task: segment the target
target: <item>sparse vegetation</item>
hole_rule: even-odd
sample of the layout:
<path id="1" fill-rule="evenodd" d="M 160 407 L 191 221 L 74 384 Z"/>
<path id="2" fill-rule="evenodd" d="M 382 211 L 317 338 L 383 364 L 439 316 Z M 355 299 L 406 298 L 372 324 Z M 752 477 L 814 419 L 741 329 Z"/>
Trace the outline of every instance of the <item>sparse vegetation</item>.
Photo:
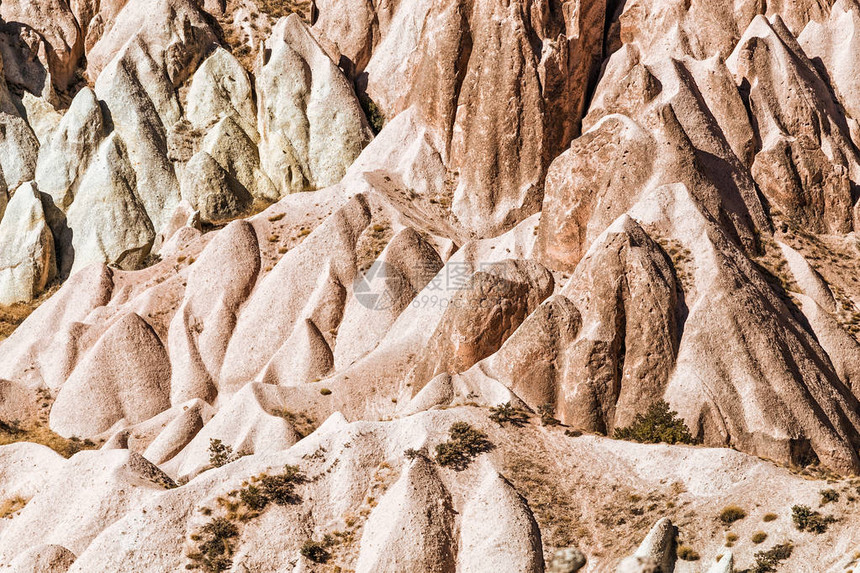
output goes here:
<path id="1" fill-rule="evenodd" d="M 555 408 L 553 404 L 549 403 L 543 405 L 539 407 L 539 413 L 541 417 L 541 424 L 544 426 L 556 426 L 562 424 L 559 420 L 555 418 Z"/>
<path id="2" fill-rule="evenodd" d="M 10 518 L 26 506 L 29 500 L 19 496 L 15 496 L 0 502 L 0 519 Z"/>
<path id="3" fill-rule="evenodd" d="M 16 422 L 6 422 L 0 421 L 0 446 L 21 442 L 30 442 L 39 444 L 49 447 L 64 457 L 69 458 L 80 451 L 97 449 L 99 444 L 89 439 L 80 439 L 76 437 L 65 438 L 54 432 L 44 423 L 37 423 L 27 426 L 21 426 Z"/>
<path id="4" fill-rule="evenodd" d="M 829 503 L 834 503 L 839 501 L 840 496 L 839 492 L 833 489 L 824 489 L 819 492 L 821 497 L 821 506 L 825 505 Z"/>
<path id="5" fill-rule="evenodd" d="M 616 428 L 614 438 L 622 440 L 634 441 L 642 443 L 692 444 L 696 442 L 683 420 L 679 418 L 677 412 L 671 411 L 669 405 L 664 401 L 659 401 L 651 406 L 645 414 L 637 414 L 632 424 L 625 428 Z"/>
<path id="6" fill-rule="evenodd" d="M 35 311 L 38 307 L 59 290 L 61 283 L 55 282 L 48 287 L 42 294 L 33 301 L 18 303 L 8 306 L 4 306 L 0 305 L 0 342 L 8 338 L 27 317 Z"/>
<path id="7" fill-rule="evenodd" d="M 311 434 L 316 429 L 318 424 L 309 416 L 302 412 L 295 412 L 285 409 L 281 409 L 273 412 L 273 413 L 289 422 L 301 439 Z"/>
<path id="8" fill-rule="evenodd" d="M 404 457 L 411 461 L 419 457 L 423 457 L 422 452 L 413 448 L 409 448 L 404 451 Z"/>
<path id="9" fill-rule="evenodd" d="M 762 518 L 764 522 L 770 522 L 775 521 L 778 517 L 776 514 L 772 513 L 766 513 Z"/>
<path id="10" fill-rule="evenodd" d="M 311 540 L 307 540 L 302 546 L 300 551 L 302 556 L 315 563 L 325 563 L 330 559 L 330 554 L 325 543 Z"/>
<path id="11" fill-rule="evenodd" d="M 568 437 L 578 437 L 582 436 L 583 432 L 581 430 L 573 429 L 568 429 L 563 433 Z"/>
<path id="12" fill-rule="evenodd" d="M 747 514 L 745 510 L 735 505 L 728 505 L 719 513 L 719 520 L 726 525 L 730 525 L 746 517 Z"/>
<path id="13" fill-rule="evenodd" d="M 767 533 L 761 531 L 757 531 L 752 535 L 751 539 L 754 544 L 760 544 L 764 542 L 768 537 Z"/>
<path id="14" fill-rule="evenodd" d="M 324 396 L 328 396 L 332 394 L 332 392 L 330 389 L 326 388 L 321 388 L 320 390 L 320 394 Z"/>
<path id="15" fill-rule="evenodd" d="M 682 544 L 677 547 L 677 557 L 685 561 L 698 561 L 700 558 L 700 554 L 690 547 L 686 545 Z"/>
<path id="16" fill-rule="evenodd" d="M 311 4 L 310 0 L 257 0 L 257 4 L 260 10 L 264 12 L 276 20 L 294 13 L 297 14 L 306 21 L 310 21 L 310 16 Z"/>
<path id="17" fill-rule="evenodd" d="M 831 523 L 837 522 L 833 516 L 825 516 L 805 505 L 796 505 L 792 507 L 792 518 L 795 525 L 798 530 L 819 534 L 825 533 Z"/>
<path id="18" fill-rule="evenodd" d="M 208 449 L 210 465 L 216 468 L 221 467 L 239 458 L 233 453 L 232 449 L 229 445 L 225 444 L 219 439 L 211 438 Z"/>
<path id="19" fill-rule="evenodd" d="M 279 505 L 285 505 L 298 503 L 302 500 L 295 493 L 296 486 L 303 483 L 307 480 L 297 466 L 287 465 L 282 473 L 274 475 L 265 475 L 260 480 L 261 493 L 267 500 Z"/>
<path id="20" fill-rule="evenodd" d="M 481 453 L 489 451 L 493 448 L 493 444 L 487 439 L 487 435 L 464 422 L 455 422 L 449 429 L 450 439 L 446 442 L 441 443 L 436 446 L 436 460 L 439 465 L 452 468 L 458 471 L 465 469 L 474 458 Z"/>
<path id="21" fill-rule="evenodd" d="M 270 502 L 265 493 L 258 487 L 254 485 L 250 485 L 239 491 L 239 497 L 242 503 L 252 510 L 259 512 L 265 509 L 266 505 Z"/>
<path id="22" fill-rule="evenodd" d="M 529 419 L 528 413 L 512 405 L 510 401 L 490 408 L 490 419 L 502 426 L 506 423 L 516 427 L 520 427 L 528 423 Z"/>
<path id="23" fill-rule="evenodd" d="M 306 478 L 296 466 L 287 465 L 280 474 L 272 475 L 264 474 L 251 478 L 250 483 L 244 483 L 241 489 L 230 492 L 227 496 L 218 498 L 218 504 L 226 510 L 226 515 L 214 517 L 190 537 L 197 545 L 195 550 L 186 554 L 191 561 L 185 569 L 201 569 L 207 572 L 220 572 L 232 568 L 233 541 L 239 534 L 239 528 L 236 521 L 243 522 L 258 516 L 271 503 L 282 505 L 299 503 L 301 499 L 295 491 L 297 486 L 305 482 Z M 199 510 L 203 515 L 211 516 L 213 512 L 210 508 L 204 507 Z"/>
<path id="24" fill-rule="evenodd" d="M 775 546 L 768 550 L 755 553 L 755 564 L 752 568 L 740 573 L 771 573 L 775 572 L 782 562 L 790 558 L 793 552 L 793 546 L 791 542 L 787 542 Z"/>
<path id="25" fill-rule="evenodd" d="M 726 535 L 725 547 L 733 547 L 735 543 L 739 539 L 738 535 L 733 532 L 729 532 Z"/>
<path id="26" fill-rule="evenodd" d="M 201 569 L 208 573 L 216 573 L 227 570 L 232 567 L 233 541 L 239 534 L 238 527 L 231 521 L 223 517 L 215 517 L 203 526 L 198 534 L 192 537 L 198 541 L 198 551 L 188 555 L 192 562 L 185 568 L 190 569 Z"/>
<path id="27" fill-rule="evenodd" d="M 374 101 L 365 93 L 359 92 L 358 96 L 360 104 L 363 110 L 374 135 L 378 134 L 383 129 L 385 122 L 385 116 Z"/>

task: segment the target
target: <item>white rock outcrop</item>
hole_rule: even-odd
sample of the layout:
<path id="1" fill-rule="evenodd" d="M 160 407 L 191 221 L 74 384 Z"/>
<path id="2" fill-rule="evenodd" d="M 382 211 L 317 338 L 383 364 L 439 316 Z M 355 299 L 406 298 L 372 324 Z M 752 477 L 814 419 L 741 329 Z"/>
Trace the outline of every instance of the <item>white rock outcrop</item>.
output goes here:
<path id="1" fill-rule="evenodd" d="M 272 52 L 257 76 L 258 124 L 262 142 L 260 146 L 263 167 L 282 194 L 325 187 L 338 182 L 372 136 L 361 108 L 349 82 L 322 49 L 299 16 L 294 14 L 278 22 L 265 47 Z"/>
<path id="2" fill-rule="evenodd" d="M 56 262 L 53 236 L 47 223 L 39 193 L 34 183 L 26 183 L 17 189 L 6 209 L 4 217 L 0 222 L 0 305 L 8 305 L 18 302 L 30 301 L 41 293 L 56 274 Z"/>

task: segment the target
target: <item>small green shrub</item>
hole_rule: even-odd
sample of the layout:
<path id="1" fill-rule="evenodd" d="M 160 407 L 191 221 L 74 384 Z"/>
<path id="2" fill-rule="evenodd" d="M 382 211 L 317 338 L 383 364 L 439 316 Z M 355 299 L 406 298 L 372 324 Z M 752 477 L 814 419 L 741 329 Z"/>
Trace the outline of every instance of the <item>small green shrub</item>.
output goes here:
<path id="1" fill-rule="evenodd" d="M 221 467 L 237 459 L 237 456 L 234 455 L 231 447 L 225 444 L 219 439 L 212 438 L 210 441 L 208 450 L 210 463 L 213 467 Z"/>
<path id="2" fill-rule="evenodd" d="M 792 507 L 792 518 L 795 525 L 798 530 L 819 534 L 826 532 L 830 524 L 837 522 L 833 516 L 824 516 L 820 513 L 804 505 L 796 505 Z"/>
<path id="3" fill-rule="evenodd" d="M 423 456 L 422 452 L 413 448 L 409 448 L 403 452 L 404 456 L 410 461 Z"/>
<path id="4" fill-rule="evenodd" d="M 325 543 L 311 540 L 307 540 L 302 546 L 300 551 L 302 556 L 303 556 L 315 563 L 325 563 L 329 560 L 330 556 Z"/>
<path id="5" fill-rule="evenodd" d="M 369 124 L 374 135 L 376 135 L 383 129 L 385 122 L 385 116 L 374 101 L 365 93 L 359 93 L 359 102 L 367 118 Z"/>
<path id="6" fill-rule="evenodd" d="M 775 521 L 778 517 L 776 514 L 772 513 L 766 513 L 762 518 L 764 522 L 770 522 Z"/>
<path id="7" fill-rule="evenodd" d="M 573 429 L 575 430 L 568 429 L 563 433 L 568 437 L 578 437 L 582 436 L 583 432 L 581 430 Z"/>
<path id="8" fill-rule="evenodd" d="M 755 560 L 755 565 L 747 572 L 752 573 L 771 573 L 775 572 L 782 562 L 788 559 L 792 554 L 793 550 L 793 546 L 791 542 L 781 544 L 777 545 L 770 549 L 765 551 L 756 552 L 754 556 Z"/>
<path id="9" fill-rule="evenodd" d="M 761 531 L 757 531 L 752 535 L 751 539 L 754 544 L 758 544 L 762 543 L 766 540 L 768 536 L 765 532 Z"/>
<path id="10" fill-rule="evenodd" d="M 692 548 L 686 545 L 678 545 L 677 552 L 677 556 L 681 559 L 687 561 L 698 561 L 700 557 L 699 553 Z"/>
<path id="11" fill-rule="evenodd" d="M 263 496 L 269 501 L 281 505 L 298 504 L 301 500 L 295 492 L 296 486 L 306 482 L 306 479 L 297 466 L 287 465 L 282 473 L 275 475 L 266 475 L 260 481 L 260 489 Z"/>
<path id="12" fill-rule="evenodd" d="M 677 412 L 671 411 L 669 405 L 664 401 L 660 401 L 651 406 L 645 414 L 637 414 L 632 424 L 625 428 L 617 428 L 614 435 L 616 439 L 632 441 L 643 443 L 694 444 L 696 442 L 683 420 L 678 417 Z"/>
<path id="13" fill-rule="evenodd" d="M 490 419 L 502 426 L 503 424 L 508 423 L 516 427 L 521 427 L 529 422 L 529 417 L 527 413 L 511 404 L 511 401 L 491 408 L 490 409 Z"/>
<path id="14" fill-rule="evenodd" d="M 719 513 L 719 519 L 723 524 L 729 525 L 746 517 L 746 511 L 739 507 L 734 505 L 728 505 Z"/>
<path id="15" fill-rule="evenodd" d="M 821 505 L 825 505 L 829 503 L 834 503 L 839 501 L 840 495 L 836 490 L 832 489 L 824 489 L 819 492 L 821 497 Z"/>
<path id="16" fill-rule="evenodd" d="M 242 489 L 239 493 L 241 501 L 249 508 L 255 511 L 262 511 L 268 504 L 269 500 L 262 490 L 256 486 L 250 485 L 247 487 Z"/>
<path id="17" fill-rule="evenodd" d="M 330 389 L 326 388 L 321 388 L 320 390 L 320 394 L 324 396 L 328 396 L 332 394 L 332 392 Z"/>
<path id="18" fill-rule="evenodd" d="M 458 471 L 465 469 L 474 458 L 481 453 L 489 451 L 493 448 L 493 444 L 487 439 L 487 435 L 464 422 L 455 422 L 449 429 L 450 440 L 436 445 L 436 460 L 439 465 L 451 467 Z"/>
<path id="19" fill-rule="evenodd" d="M 229 520 L 223 517 L 216 517 L 203 526 L 194 538 L 199 541 L 197 552 L 188 555 L 193 562 L 188 568 L 199 568 L 208 573 L 217 573 L 228 570 L 232 565 L 232 555 L 234 550 L 232 540 L 239 535 L 238 527 Z"/>

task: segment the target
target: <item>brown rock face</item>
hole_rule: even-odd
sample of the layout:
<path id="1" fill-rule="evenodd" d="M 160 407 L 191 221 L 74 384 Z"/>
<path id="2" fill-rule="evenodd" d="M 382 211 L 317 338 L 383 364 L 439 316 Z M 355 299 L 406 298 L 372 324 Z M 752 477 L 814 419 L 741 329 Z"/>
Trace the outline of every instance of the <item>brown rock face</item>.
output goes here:
<path id="1" fill-rule="evenodd" d="M 451 2 L 421 6 L 417 16 L 426 24 L 417 37 L 397 24 L 416 17 L 411 6 L 401 5 L 391 21 L 388 31 L 367 66 L 367 91 L 390 117 L 415 104 L 427 121 L 445 134 L 440 146 L 455 177 L 453 212 L 465 228 L 481 236 L 492 236 L 511 227 L 538 210 L 548 162 L 578 133 L 590 82 L 596 77 L 602 52 L 602 36 L 606 7 L 603 1 L 550 3 L 538 2 L 510 3 L 493 0 L 477 0 L 469 3 Z M 391 50 L 408 51 L 409 68 L 391 57 Z M 401 70 L 410 81 L 402 82 Z"/>
<path id="2" fill-rule="evenodd" d="M 616 222 L 605 237 L 582 263 L 562 294 L 571 297 L 583 314 L 583 325 L 578 339 L 565 350 L 565 373 L 576 375 L 563 378 L 559 385 L 559 411 L 562 419 L 578 426 L 607 433 L 630 423 L 643 404 L 653 403 L 664 395 L 667 382 L 674 367 L 674 358 L 679 344 L 677 286 L 674 271 L 659 245 L 634 221 L 625 217 Z"/>
<path id="3" fill-rule="evenodd" d="M 497 354 L 480 364 L 479 370 L 509 386 L 535 410 L 546 404 L 554 406 L 560 419 L 573 426 L 606 433 L 629 423 L 642 406 L 661 399 L 673 369 L 679 340 L 675 275 L 660 246 L 632 219 L 624 217 L 616 222 L 592 248 L 560 295 L 555 296 L 529 317 Z"/>
<path id="4" fill-rule="evenodd" d="M 536 264 L 510 260 L 490 266 L 484 271 L 477 271 L 450 300 L 440 323 L 429 342 L 423 356 L 406 378 L 416 392 L 437 375 L 444 372 L 455 373 L 464 371 L 482 359 L 496 352 L 504 342 L 553 290 L 553 278 L 547 270 Z"/>
<path id="5" fill-rule="evenodd" d="M 573 270 L 584 254 L 590 244 L 612 219 L 629 209 L 637 198 L 633 191 L 642 188 L 651 176 L 657 151 L 653 138 L 637 124 L 622 116 L 611 116 L 575 141 L 570 148 L 552 163 L 548 173 L 538 245 L 543 260 L 552 267 Z"/>
<path id="6" fill-rule="evenodd" d="M 730 59 L 742 92 L 747 90 L 750 112 L 758 128 L 761 148 L 752 166 L 752 174 L 766 198 L 779 210 L 813 232 L 845 233 L 853 228 L 853 187 L 860 171 L 860 156 L 851 140 L 845 119 L 824 82 L 780 19 L 771 24 L 759 16 L 750 26 Z M 791 71 L 786 82 L 786 69 Z"/>
<path id="7" fill-rule="evenodd" d="M 61 0 L 5 0 L 0 7 L 0 17 L 7 22 L 19 23 L 30 27 L 37 32 L 47 44 L 48 69 L 54 85 L 59 89 L 65 89 L 72 81 L 79 62 L 84 53 L 84 39 L 74 14 L 65 1 Z"/>

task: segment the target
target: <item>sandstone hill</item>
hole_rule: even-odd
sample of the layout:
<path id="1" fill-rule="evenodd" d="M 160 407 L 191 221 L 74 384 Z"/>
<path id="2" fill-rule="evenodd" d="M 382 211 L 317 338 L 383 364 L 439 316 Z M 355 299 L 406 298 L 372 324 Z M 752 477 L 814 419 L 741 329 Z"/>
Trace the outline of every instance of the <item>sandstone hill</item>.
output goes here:
<path id="1" fill-rule="evenodd" d="M 56 573 L 201 571 L 406 573 L 739 572 L 847 573 L 860 570 L 860 158 L 860 0 L 1 0 L 0 22 L 0 573 Z"/>

